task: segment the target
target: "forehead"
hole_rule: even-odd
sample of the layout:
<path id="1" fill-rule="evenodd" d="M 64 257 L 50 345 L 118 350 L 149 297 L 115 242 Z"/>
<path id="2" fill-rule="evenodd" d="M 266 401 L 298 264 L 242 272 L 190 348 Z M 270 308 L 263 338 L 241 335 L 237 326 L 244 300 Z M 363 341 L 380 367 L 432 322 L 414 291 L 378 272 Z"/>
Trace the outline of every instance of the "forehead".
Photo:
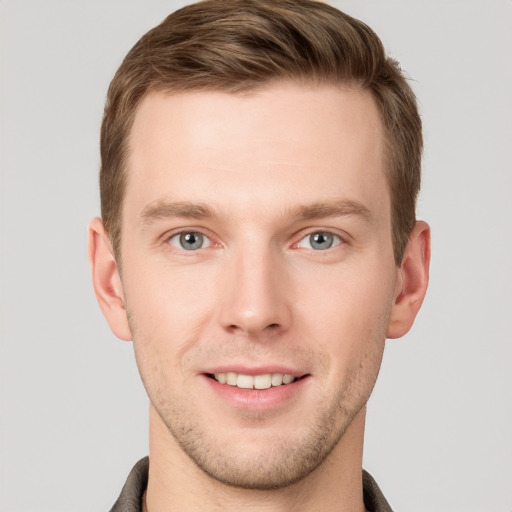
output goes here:
<path id="1" fill-rule="evenodd" d="M 360 202 L 370 209 L 388 209 L 389 198 L 384 173 L 384 152 L 383 131 L 378 111 L 370 93 L 345 86 L 276 83 L 242 94 L 205 91 L 174 93 L 152 92 L 142 101 L 137 111 L 131 133 L 127 184 L 123 215 L 138 216 L 149 203 L 159 200 L 202 202 L 226 210 L 252 212 L 275 208 L 279 205 L 291 209 L 299 203 L 309 203 L 341 197 Z"/>

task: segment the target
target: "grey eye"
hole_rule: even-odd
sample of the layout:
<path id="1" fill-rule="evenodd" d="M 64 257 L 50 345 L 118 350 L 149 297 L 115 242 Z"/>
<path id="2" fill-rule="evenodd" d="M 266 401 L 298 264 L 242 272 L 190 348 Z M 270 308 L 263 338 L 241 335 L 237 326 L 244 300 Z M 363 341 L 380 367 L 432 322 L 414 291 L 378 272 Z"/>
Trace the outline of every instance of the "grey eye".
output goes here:
<path id="1" fill-rule="evenodd" d="M 192 251 L 204 248 L 209 246 L 210 242 L 208 238 L 201 233 L 197 232 L 183 232 L 173 236 L 169 239 L 169 243 L 173 246 L 188 251 Z"/>
<path id="2" fill-rule="evenodd" d="M 320 251 L 329 249 L 334 246 L 339 245 L 341 241 L 340 237 L 329 232 L 314 232 L 305 237 L 299 242 L 298 246 L 304 248 L 316 250 Z"/>
<path id="3" fill-rule="evenodd" d="M 332 234 L 328 233 L 315 233 L 310 236 L 310 244 L 313 249 L 322 250 L 329 249 L 333 244 L 334 240 Z"/>

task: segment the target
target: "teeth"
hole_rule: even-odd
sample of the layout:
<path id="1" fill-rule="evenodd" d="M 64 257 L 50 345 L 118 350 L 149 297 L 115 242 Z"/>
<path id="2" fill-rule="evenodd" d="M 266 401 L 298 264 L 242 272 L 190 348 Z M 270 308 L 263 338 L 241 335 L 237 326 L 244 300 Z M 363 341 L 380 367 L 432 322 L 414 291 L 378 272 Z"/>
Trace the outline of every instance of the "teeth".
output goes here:
<path id="1" fill-rule="evenodd" d="M 250 376 L 239 374 L 237 380 L 237 384 L 235 385 L 239 388 L 246 389 L 253 389 L 254 385 L 254 378 Z"/>
<path id="2" fill-rule="evenodd" d="M 220 383 L 238 387 L 242 389 L 266 389 L 292 383 L 296 380 L 296 377 L 290 374 L 270 373 L 253 376 L 234 373 L 236 372 L 227 372 L 225 373 L 217 373 L 212 376 Z"/>
<path id="3" fill-rule="evenodd" d="M 294 378 L 292 375 L 287 374 L 283 376 L 283 382 L 284 384 L 288 384 L 292 382 L 293 382 Z"/>
<path id="4" fill-rule="evenodd" d="M 271 385 L 274 386 L 278 386 L 282 384 L 283 382 L 283 375 L 279 373 L 276 373 L 272 375 L 271 380 Z"/>
<path id="5" fill-rule="evenodd" d="M 272 381 L 272 375 L 270 374 L 266 374 L 262 375 L 259 375 L 254 377 L 254 388 L 257 389 L 267 389 L 271 387 Z"/>

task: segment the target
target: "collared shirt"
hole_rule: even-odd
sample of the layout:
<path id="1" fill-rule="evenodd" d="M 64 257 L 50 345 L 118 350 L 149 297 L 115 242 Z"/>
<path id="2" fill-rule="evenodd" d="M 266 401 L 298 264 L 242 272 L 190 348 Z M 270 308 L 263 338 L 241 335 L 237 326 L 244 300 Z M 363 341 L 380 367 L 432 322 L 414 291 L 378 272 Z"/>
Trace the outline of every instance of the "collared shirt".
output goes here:
<path id="1" fill-rule="evenodd" d="M 110 512 L 142 512 L 142 501 L 148 482 L 149 458 L 145 457 L 136 464 L 130 473 L 119 497 Z M 375 481 L 370 474 L 363 470 L 363 494 L 365 506 L 368 512 L 392 512 L 391 508 Z"/>

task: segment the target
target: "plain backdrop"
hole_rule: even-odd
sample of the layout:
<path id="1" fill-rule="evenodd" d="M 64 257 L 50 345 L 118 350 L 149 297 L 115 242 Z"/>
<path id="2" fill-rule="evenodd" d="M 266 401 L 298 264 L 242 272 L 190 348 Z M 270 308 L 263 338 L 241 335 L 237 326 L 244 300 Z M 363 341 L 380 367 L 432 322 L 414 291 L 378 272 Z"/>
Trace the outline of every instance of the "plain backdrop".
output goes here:
<path id="1" fill-rule="evenodd" d="M 121 60 L 138 38 L 183 2 L 159 0 L 5 0 L 0 3 L 1 67 L 1 197 L 0 496 L 1 512 L 77 512 L 106 511 L 113 504 L 132 465 L 147 452 L 147 400 L 134 363 L 131 344 L 116 340 L 103 320 L 93 294 L 86 255 L 86 225 L 98 212 L 98 135 L 106 89 Z M 512 149 L 512 3 L 506 0 L 454 1 L 359 1 L 331 2 L 366 22 L 380 34 L 389 53 L 399 60 L 411 77 L 421 105 L 425 136 L 424 180 L 418 215 L 432 224 L 433 248 L 430 290 L 413 330 L 403 339 L 388 342 L 381 374 L 369 406 L 364 465 L 374 476 L 397 511 L 438 512 L 508 512 L 512 511 L 511 329 L 512 297 Z"/>

